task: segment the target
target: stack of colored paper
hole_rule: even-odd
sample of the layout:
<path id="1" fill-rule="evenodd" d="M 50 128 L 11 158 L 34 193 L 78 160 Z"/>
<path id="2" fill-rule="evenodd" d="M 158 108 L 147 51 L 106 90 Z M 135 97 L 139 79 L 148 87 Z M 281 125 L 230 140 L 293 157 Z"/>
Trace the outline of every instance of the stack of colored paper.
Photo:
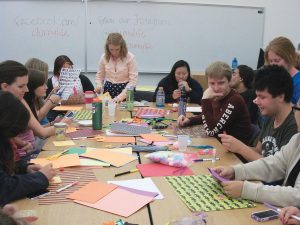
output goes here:
<path id="1" fill-rule="evenodd" d="M 131 215 L 147 204 L 151 202 L 158 193 L 143 191 L 138 190 L 130 188 L 122 187 L 112 184 L 107 184 L 96 181 L 90 183 L 84 187 L 65 197 L 75 200 L 76 203 L 101 210 L 111 213 L 126 217 Z"/>

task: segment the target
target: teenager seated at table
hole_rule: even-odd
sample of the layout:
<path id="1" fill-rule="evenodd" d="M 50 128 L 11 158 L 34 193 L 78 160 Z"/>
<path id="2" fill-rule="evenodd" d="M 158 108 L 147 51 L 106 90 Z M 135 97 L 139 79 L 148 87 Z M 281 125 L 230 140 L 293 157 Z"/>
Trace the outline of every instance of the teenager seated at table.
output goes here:
<path id="1" fill-rule="evenodd" d="M 35 117 L 32 112 L 30 108 L 24 98 L 25 93 L 28 92 L 27 84 L 28 82 L 28 71 L 25 66 L 18 62 L 10 60 L 8 60 L 0 63 L 0 90 L 7 91 L 15 95 L 24 105 L 28 110 L 30 114 L 30 119 L 28 125 L 28 129 L 32 130 L 35 135 L 44 138 L 46 138 L 55 134 L 53 126 L 49 127 L 43 127 Z"/>
<path id="2" fill-rule="evenodd" d="M 31 69 L 40 71 L 44 74 L 46 82 L 48 79 L 48 73 L 49 67 L 47 63 L 37 58 L 29 58 L 25 64 L 25 66 L 27 69 Z M 40 120 L 39 120 L 42 125 L 46 125 L 49 124 L 49 121 L 46 115 L 45 117 Z M 45 99 L 45 101 L 43 102 L 45 102 L 49 99 Z M 53 102 L 55 102 L 54 100 Z"/>
<path id="3" fill-rule="evenodd" d="M 208 83 L 208 87 L 204 92 L 201 102 L 202 108 L 202 115 L 200 115 L 188 118 L 184 116 L 180 116 L 177 121 L 179 126 L 188 126 L 196 124 L 203 124 L 207 135 L 210 136 L 218 137 L 218 134 L 226 132 L 228 134 L 233 136 L 247 144 L 251 136 L 250 119 L 249 113 L 246 105 L 243 99 L 235 90 L 231 89 L 229 83 L 231 79 L 232 75 L 231 69 L 229 65 L 223 62 L 214 62 L 206 69 L 205 73 Z"/>
<path id="4" fill-rule="evenodd" d="M 181 89 L 184 85 L 186 92 L 187 100 L 188 102 L 200 104 L 203 93 L 203 89 L 199 83 L 191 77 L 190 67 L 188 63 L 183 60 L 178 60 L 173 66 L 170 73 L 164 78 L 159 82 L 155 92 L 154 99 L 160 86 L 164 88 L 163 89 L 165 94 L 165 103 L 173 103 L 178 101 L 180 97 L 181 93 Z"/>
<path id="5" fill-rule="evenodd" d="M 230 84 L 231 88 L 235 89 L 243 98 L 244 99 L 248 109 L 250 115 L 251 123 L 253 124 L 257 124 L 258 120 L 258 108 L 256 104 L 252 101 L 256 98 L 256 95 L 252 85 L 254 78 L 254 73 L 253 69 L 248 66 L 244 65 L 240 65 L 234 70 Z"/>
<path id="6" fill-rule="evenodd" d="M 28 195 L 47 188 L 49 184 L 49 181 L 56 173 L 51 164 L 42 167 L 39 165 L 31 165 L 25 164 L 17 168 L 14 159 L 14 152 L 16 151 L 16 147 L 13 142 L 13 138 L 22 132 L 27 128 L 30 118 L 30 114 L 25 106 L 15 96 L 8 92 L 0 91 L 0 168 L 0 205 L 2 206 L 12 201 L 26 197 Z"/>
<path id="7" fill-rule="evenodd" d="M 59 91 L 59 81 L 60 75 L 62 68 L 69 69 L 73 68 L 73 63 L 69 57 L 65 55 L 59 55 L 55 60 L 54 65 L 53 76 L 48 79 L 47 84 L 48 88 L 46 94 L 48 99 L 52 94 L 58 93 L 56 92 Z M 89 78 L 82 74 L 79 75 L 80 82 L 75 88 L 78 94 L 69 96 L 69 99 L 74 99 L 75 103 L 73 104 L 78 104 L 83 103 L 84 97 L 84 92 L 87 91 L 94 91 L 94 87 Z M 59 112 L 51 110 L 48 114 L 47 117 L 51 123 L 59 114 Z M 52 103 L 55 104 L 55 102 Z"/>
<path id="8" fill-rule="evenodd" d="M 293 44 L 288 38 L 284 37 L 276 37 L 269 43 L 265 50 L 264 56 L 266 64 L 269 65 L 274 65 L 283 66 L 289 73 L 292 78 L 293 78 L 294 90 L 291 102 L 294 104 L 296 104 L 300 97 L 300 72 L 295 66 L 297 65 L 299 58 L 299 54 L 296 50 Z"/>
<path id="9" fill-rule="evenodd" d="M 259 136 L 259 140 L 255 148 L 250 147 L 230 135 L 223 134 L 219 134 L 221 141 L 226 149 L 231 152 L 237 153 L 239 154 L 248 161 L 252 161 L 264 157 L 275 154 L 283 146 L 287 144 L 293 135 L 297 133 L 297 126 L 290 102 L 293 94 L 293 82 L 288 72 L 283 67 L 275 66 L 266 66 L 258 71 L 257 78 L 255 82 L 255 88 L 257 97 L 255 101 L 259 108 L 262 115 L 267 117 Z"/>
<path id="10" fill-rule="evenodd" d="M 300 225 L 300 221 L 297 220 L 293 218 L 292 219 L 292 215 L 294 215 L 300 218 L 300 211 L 297 207 L 289 206 L 290 207 L 286 207 L 282 209 L 281 210 L 280 215 L 279 217 L 283 224 L 286 225 Z"/>
<path id="11" fill-rule="evenodd" d="M 240 164 L 227 167 L 220 166 L 213 169 L 220 175 L 233 181 L 226 181 L 221 183 L 227 195 L 234 198 L 242 198 L 252 200 L 256 202 L 266 202 L 274 205 L 283 207 L 292 205 L 299 207 L 300 205 L 300 178 L 299 174 L 300 170 L 300 100 L 297 104 L 295 108 L 294 106 L 295 114 L 294 114 L 298 127 L 298 133 L 294 135 L 288 143 L 281 148 L 281 150 L 272 155 L 244 164 Z M 250 182 L 249 180 L 261 181 L 271 183 L 279 180 L 283 180 L 282 186 L 265 185 L 261 183 Z"/>
<path id="12" fill-rule="evenodd" d="M 73 63 L 69 57 L 65 55 L 60 55 L 55 59 L 54 64 L 53 76 L 48 79 L 47 84 L 48 88 L 47 91 L 47 97 L 53 90 L 58 90 L 59 86 L 59 81 L 60 73 L 62 68 L 70 69 L 73 68 Z M 88 91 L 94 91 L 94 87 L 89 78 L 82 74 L 81 75 L 80 73 L 79 78 L 81 82 L 81 86 L 80 88 L 83 92 Z"/>
<path id="13" fill-rule="evenodd" d="M 60 102 L 60 95 L 52 94 L 48 99 L 44 100 L 44 98 L 46 95 L 47 87 L 45 74 L 41 71 L 29 69 L 28 72 L 28 82 L 27 86 L 29 91 L 25 93 L 24 98 L 31 110 L 35 118 L 42 124 L 41 121 L 45 121 L 46 116 L 48 112 Z M 40 151 L 46 140 L 35 136 L 35 142 L 33 143 L 34 147 L 33 151 L 27 154 L 27 158 L 35 158 Z M 68 119 L 64 118 L 61 122 L 65 122 L 69 123 Z M 48 126 L 51 124 L 48 122 L 42 126 Z M 26 139 L 26 135 L 25 137 L 22 139 Z"/>

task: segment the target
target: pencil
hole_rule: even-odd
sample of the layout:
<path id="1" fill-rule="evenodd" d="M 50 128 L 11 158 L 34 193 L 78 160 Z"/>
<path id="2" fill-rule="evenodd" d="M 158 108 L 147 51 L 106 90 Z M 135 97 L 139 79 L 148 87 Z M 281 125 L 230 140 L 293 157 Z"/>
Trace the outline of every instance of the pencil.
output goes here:
<path id="1" fill-rule="evenodd" d="M 139 171 L 138 169 L 135 169 L 131 170 L 120 173 L 115 174 L 115 178 L 116 177 L 127 174 L 133 173 Z"/>
<path id="2" fill-rule="evenodd" d="M 74 182 L 69 184 L 63 187 L 56 190 L 56 193 L 58 193 L 71 187 L 78 184 L 79 182 L 80 181 L 76 181 Z"/>

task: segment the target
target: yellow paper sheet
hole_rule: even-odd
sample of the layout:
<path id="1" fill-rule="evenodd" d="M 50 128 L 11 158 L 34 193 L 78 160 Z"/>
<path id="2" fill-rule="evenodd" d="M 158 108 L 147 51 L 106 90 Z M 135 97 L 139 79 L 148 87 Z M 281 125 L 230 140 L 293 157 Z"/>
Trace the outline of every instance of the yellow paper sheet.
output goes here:
<path id="1" fill-rule="evenodd" d="M 56 147 L 71 146 L 76 144 L 72 141 L 72 140 L 69 140 L 65 141 L 53 141 L 53 143 Z"/>
<path id="2" fill-rule="evenodd" d="M 61 106 L 57 106 L 53 108 L 53 110 L 60 111 L 78 111 L 82 109 L 84 107 L 81 105 L 59 105 Z"/>
<path id="3" fill-rule="evenodd" d="M 86 150 L 87 150 L 86 152 L 92 151 L 95 150 L 105 150 L 115 152 L 127 154 L 132 155 L 132 147 L 116 148 L 95 148 L 87 147 Z"/>

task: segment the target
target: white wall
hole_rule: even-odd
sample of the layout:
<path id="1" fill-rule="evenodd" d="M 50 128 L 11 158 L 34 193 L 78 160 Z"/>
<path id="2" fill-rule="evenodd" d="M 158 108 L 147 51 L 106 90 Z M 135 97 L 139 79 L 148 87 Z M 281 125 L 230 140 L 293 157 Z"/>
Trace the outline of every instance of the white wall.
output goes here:
<path id="1" fill-rule="evenodd" d="M 193 3 L 208 4 L 225 5 L 242 6 L 265 7 L 265 22 L 264 27 L 263 48 L 274 38 L 278 36 L 284 36 L 290 39 L 297 49 L 300 42 L 300 31 L 299 27 L 300 15 L 300 0 L 153 0 L 153 2 L 178 2 L 187 3 L 185 2 Z M 153 85 L 155 86 L 162 76 L 160 75 L 153 75 L 152 78 L 148 75 L 141 75 L 139 81 L 139 85 Z"/>

